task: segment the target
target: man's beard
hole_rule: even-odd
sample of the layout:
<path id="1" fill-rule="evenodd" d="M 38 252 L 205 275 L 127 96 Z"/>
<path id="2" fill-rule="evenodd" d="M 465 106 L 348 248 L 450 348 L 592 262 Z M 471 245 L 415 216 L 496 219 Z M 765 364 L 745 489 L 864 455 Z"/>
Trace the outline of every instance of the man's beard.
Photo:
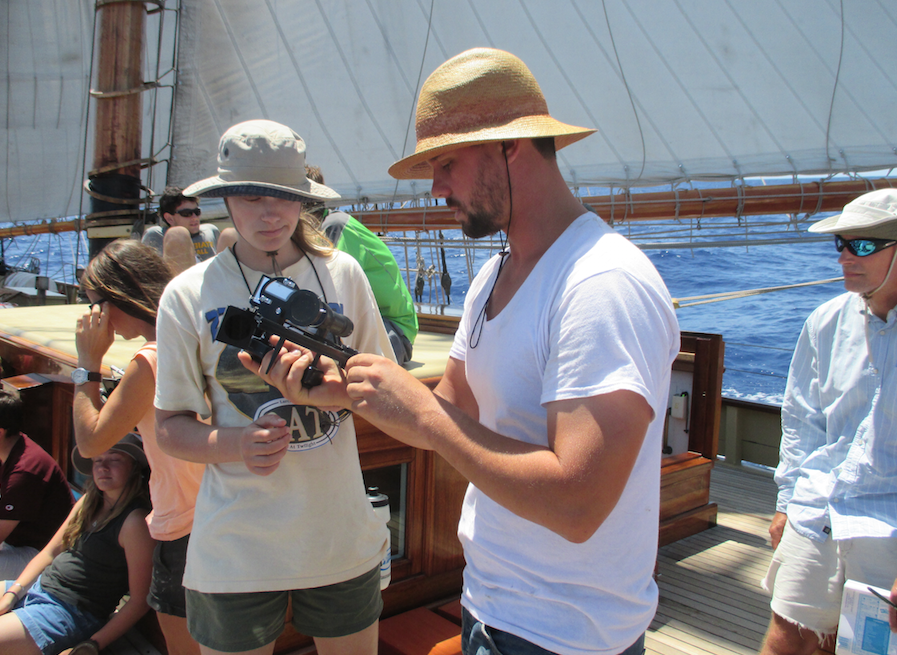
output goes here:
<path id="1" fill-rule="evenodd" d="M 463 232 L 467 237 L 476 239 L 497 234 L 502 228 L 502 220 L 508 212 L 505 208 L 503 189 L 507 185 L 502 185 L 501 181 L 493 168 L 493 173 L 487 176 L 483 175 L 472 193 L 469 206 L 465 206 L 454 198 L 450 196 L 445 203 L 450 207 L 459 209 L 468 219 L 460 225 Z"/>

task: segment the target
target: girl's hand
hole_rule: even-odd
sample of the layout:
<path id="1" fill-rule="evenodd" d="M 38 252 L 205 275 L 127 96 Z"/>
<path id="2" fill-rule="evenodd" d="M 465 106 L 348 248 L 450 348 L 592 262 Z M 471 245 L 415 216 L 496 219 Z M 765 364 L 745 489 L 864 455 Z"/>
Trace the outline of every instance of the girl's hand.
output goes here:
<path id="1" fill-rule="evenodd" d="M 287 451 L 291 436 L 290 430 L 287 426 L 285 420 L 273 414 L 266 414 L 253 423 L 244 428 L 241 437 L 241 452 L 244 462 L 249 470 L 257 475 L 266 476 L 274 472 Z"/>
<path id="2" fill-rule="evenodd" d="M 351 402 L 346 393 L 345 377 L 342 369 L 330 357 L 320 357 L 315 366 L 323 373 L 322 383 L 309 389 L 302 386 L 302 379 L 308 366 L 315 360 L 315 354 L 309 350 L 291 342 L 285 341 L 276 359 L 269 369 L 274 350 L 268 352 L 260 362 L 254 361 L 247 352 L 242 351 L 237 355 L 242 364 L 268 384 L 277 388 L 287 400 L 296 405 L 308 405 L 331 411 L 350 407 Z M 272 347 L 276 342 L 276 337 L 271 337 Z"/>
<path id="3" fill-rule="evenodd" d="M 77 320 L 76 329 L 76 347 L 78 354 L 78 364 L 89 370 L 98 371 L 102 364 L 103 357 L 109 349 L 114 341 L 114 332 L 106 308 L 107 302 L 96 306 Z"/>
<path id="4" fill-rule="evenodd" d="M 12 593 L 4 593 L 0 599 L 0 616 L 10 611 L 15 605 L 17 601 L 16 596 Z"/>

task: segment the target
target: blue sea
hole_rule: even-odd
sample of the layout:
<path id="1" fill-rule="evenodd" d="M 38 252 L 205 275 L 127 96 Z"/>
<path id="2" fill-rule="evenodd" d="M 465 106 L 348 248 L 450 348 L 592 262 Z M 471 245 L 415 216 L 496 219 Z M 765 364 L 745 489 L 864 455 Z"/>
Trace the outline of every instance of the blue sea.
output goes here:
<path id="1" fill-rule="evenodd" d="M 773 404 L 781 404 L 791 354 L 804 320 L 815 307 L 843 292 L 842 282 L 779 291 L 745 298 L 681 308 L 677 312 L 682 330 L 722 334 L 725 341 L 724 396 Z M 827 241 L 792 244 L 645 251 L 665 280 L 672 296 L 679 299 L 709 294 L 788 285 L 838 277 L 841 273 L 833 243 Z M 43 273 L 53 278 L 72 281 L 76 266 L 85 266 L 87 259 L 87 240 L 72 233 L 18 238 L 4 242 L 4 254 L 9 264 L 26 266 L 31 256 L 37 257 Z M 446 248 L 446 264 L 452 278 L 451 303 L 439 309 L 449 314 L 460 312 L 468 287 L 468 269 L 476 272 L 490 253 L 484 250 L 473 255 L 462 250 Z M 441 261 L 433 261 L 430 255 L 435 249 L 423 249 L 426 267 L 435 266 L 437 273 L 424 288 L 423 302 L 444 303 L 444 296 L 438 295 Z M 400 264 L 404 264 L 405 248 L 393 247 Z M 458 231 L 445 232 L 446 239 L 461 238 Z M 411 253 L 410 268 L 416 267 Z"/>

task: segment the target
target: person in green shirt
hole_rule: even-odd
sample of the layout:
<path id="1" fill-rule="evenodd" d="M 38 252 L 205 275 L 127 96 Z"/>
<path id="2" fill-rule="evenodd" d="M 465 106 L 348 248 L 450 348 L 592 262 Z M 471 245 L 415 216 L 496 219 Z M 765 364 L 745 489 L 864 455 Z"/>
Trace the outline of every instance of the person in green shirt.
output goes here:
<path id="1" fill-rule="evenodd" d="M 399 365 L 403 365 L 411 359 L 413 343 L 418 332 L 418 321 L 411 294 L 403 279 L 395 257 L 379 237 L 346 212 L 329 210 L 321 203 L 306 206 L 307 211 L 321 222 L 321 228 L 337 249 L 350 255 L 359 262 L 370 284 Z M 306 165 L 307 178 L 324 185 L 324 179 L 319 167 Z"/>

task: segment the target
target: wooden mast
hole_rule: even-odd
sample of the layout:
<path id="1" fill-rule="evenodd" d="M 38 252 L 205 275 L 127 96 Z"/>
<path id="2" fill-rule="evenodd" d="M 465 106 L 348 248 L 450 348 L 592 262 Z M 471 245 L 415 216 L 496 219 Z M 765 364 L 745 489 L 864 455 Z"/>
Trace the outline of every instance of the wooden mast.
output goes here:
<path id="1" fill-rule="evenodd" d="M 142 92 L 146 87 L 142 80 L 146 8 L 141 0 L 100 0 L 95 4 L 98 13 L 99 39 L 96 85 L 90 94 L 96 99 L 94 157 L 86 189 L 91 197 L 91 212 L 86 218 L 91 259 L 112 239 L 129 235 L 141 202 L 141 188 Z"/>

